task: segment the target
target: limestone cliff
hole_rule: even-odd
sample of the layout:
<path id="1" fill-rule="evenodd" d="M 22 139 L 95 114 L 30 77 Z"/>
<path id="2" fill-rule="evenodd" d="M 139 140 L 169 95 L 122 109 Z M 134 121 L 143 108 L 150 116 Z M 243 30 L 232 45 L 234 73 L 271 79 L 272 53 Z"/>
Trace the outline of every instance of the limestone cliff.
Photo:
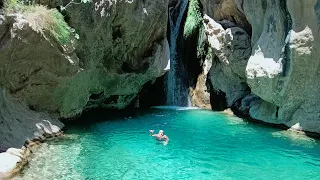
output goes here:
<path id="1" fill-rule="evenodd" d="M 9 135 L 16 131 L 18 126 L 23 127 L 27 124 L 35 128 L 38 120 L 42 120 L 73 117 L 90 108 L 101 107 L 121 109 L 129 105 L 146 82 L 152 81 L 166 72 L 165 68 L 169 60 L 169 47 L 166 36 L 167 26 L 167 14 L 168 0 L 155 1 L 151 0 L 142 1 L 138 0 L 100 1 L 93 1 L 77 3 L 73 1 L 38 1 L 45 5 L 49 5 L 49 9 L 39 5 L 31 6 L 20 4 L 10 4 L 0 11 L 0 88 L 5 89 L 5 96 L 12 97 L 15 103 L 21 103 L 27 112 L 45 112 L 48 117 L 29 120 L 27 115 L 25 121 L 20 118 L 10 125 L 11 119 L 1 113 L 1 122 L 8 125 L 0 127 L 6 129 L 11 132 L 1 130 L 0 142 L 6 143 L 0 147 L 16 146 L 21 146 L 26 137 L 32 138 L 33 128 L 24 129 L 26 136 L 12 137 L 18 139 L 10 144 Z M 11 108 L 10 113 L 14 114 L 15 110 L 19 116 L 19 109 Z M 61 126 L 59 122 L 54 119 L 55 125 Z M 8 101 L 3 101 L 6 106 Z"/>
<path id="2" fill-rule="evenodd" d="M 275 124 L 283 124 L 294 129 L 320 133 L 320 102 L 319 63 L 320 54 L 319 27 L 320 18 L 319 13 L 320 1 L 312 0 L 231 0 L 221 0 L 217 5 L 216 1 L 203 1 L 205 7 L 210 7 L 204 11 L 210 15 L 204 21 L 209 42 L 219 63 L 220 68 L 212 67 L 211 72 L 211 81 L 215 89 L 223 91 L 226 97 L 228 107 L 232 107 L 242 113 L 247 114 L 252 118 Z M 229 27 L 223 27 L 227 19 L 239 27 L 237 33 Z M 243 89 L 238 86 L 249 87 L 244 94 L 233 93 Z M 242 34 L 247 34 L 239 28 L 244 29 L 250 37 L 251 44 L 247 46 L 248 40 Z M 237 75 L 238 80 L 234 80 L 231 75 Z M 228 42 L 226 37 L 227 33 L 231 37 Z M 226 10 L 222 12 L 218 7 L 222 7 Z M 221 81 L 220 86 L 217 86 L 217 81 Z M 235 66 L 235 62 L 242 63 Z M 246 50 L 250 50 L 249 55 Z"/>

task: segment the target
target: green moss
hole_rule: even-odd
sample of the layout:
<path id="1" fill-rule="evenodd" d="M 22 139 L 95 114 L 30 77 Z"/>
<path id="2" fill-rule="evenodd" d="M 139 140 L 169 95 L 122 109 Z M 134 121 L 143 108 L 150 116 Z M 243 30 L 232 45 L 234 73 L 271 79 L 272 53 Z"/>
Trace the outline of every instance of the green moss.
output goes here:
<path id="1" fill-rule="evenodd" d="M 194 34 L 201 24 L 202 20 L 202 16 L 201 11 L 198 0 L 190 0 L 189 3 L 187 15 L 186 21 L 184 26 L 184 30 L 183 34 L 185 38 L 187 38 Z"/>

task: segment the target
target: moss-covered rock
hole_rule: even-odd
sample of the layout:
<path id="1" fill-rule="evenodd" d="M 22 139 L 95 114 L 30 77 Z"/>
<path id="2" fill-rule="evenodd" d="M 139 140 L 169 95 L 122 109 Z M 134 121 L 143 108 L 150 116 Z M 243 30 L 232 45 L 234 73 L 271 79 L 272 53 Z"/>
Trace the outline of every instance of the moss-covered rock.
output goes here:
<path id="1" fill-rule="evenodd" d="M 95 1 L 84 3 L 70 3 L 66 2 L 60 5 L 66 8 L 62 11 L 63 16 L 55 9 L 48 9 L 39 5 L 28 6 L 21 4 L 17 7 L 5 9 L 0 27 L 1 44 L 0 53 L 1 72 L 0 83 L 1 87 L 8 89 L 13 96 L 34 110 L 47 112 L 58 117 L 72 117 L 80 113 L 85 109 L 96 107 L 102 107 L 122 109 L 126 107 L 135 97 L 145 83 L 164 74 L 169 58 L 169 49 L 166 37 L 167 11 L 168 0 L 156 1 Z"/>
<path id="2" fill-rule="evenodd" d="M 187 16 L 184 27 L 183 36 L 186 38 L 190 37 L 191 35 L 195 33 L 197 29 L 201 26 L 202 20 L 202 14 L 199 2 L 198 0 L 190 0 L 189 3 L 188 7 Z"/>

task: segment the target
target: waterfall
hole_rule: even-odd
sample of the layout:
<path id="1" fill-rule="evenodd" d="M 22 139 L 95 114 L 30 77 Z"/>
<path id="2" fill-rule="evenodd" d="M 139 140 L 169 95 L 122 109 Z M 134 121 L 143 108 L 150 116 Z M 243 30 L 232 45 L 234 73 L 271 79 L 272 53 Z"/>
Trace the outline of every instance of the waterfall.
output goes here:
<path id="1" fill-rule="evenodd" d="M 184 66 L 182 62 L 182 59 L 180 54 L 181 48 L 179 48 L 179 39 L 180 41 L 182 36 L 181 33 L 184 27 L 180 27 L 183 25 L 183 18 L 188 6 L 188 0 L 180 0 L 175 7 L 170 7 L 169 11 L 170 33 L 170 70 L 167 75 L 166 84 L 166 104 L 170 106 L 190 106 L 189 89 L 188 90 L 189 85 L 186 71 Z"/>

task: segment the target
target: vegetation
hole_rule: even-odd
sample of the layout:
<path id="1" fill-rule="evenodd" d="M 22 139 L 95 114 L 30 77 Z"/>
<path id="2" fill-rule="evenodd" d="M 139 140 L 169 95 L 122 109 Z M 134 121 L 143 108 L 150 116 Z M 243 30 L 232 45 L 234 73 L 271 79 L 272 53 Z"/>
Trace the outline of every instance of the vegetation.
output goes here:
<path id="1" fill-rule="evenodd" d="M 64 19 L 63 15 L 56 9 L 48 9 L 47 7 L 30 3 L 30 1 L 14 0 L 7 0 L 4 4 L 4 10 L 5 14 L 20 13 L 24 15 L 30 26 L 36 31 L 42 33 L 50 33 L 50 35 L 54 37 L 63 45 L 67 44 L 71 41 L 70 38 L 74 30 L 68 26 Z"/>
<path id="2" fill-rule="evenodd" d="M 185 38 L 187 38 L 194 34 L 196 31 L 200 26 L 202 21 L 202 16 L 200 7 L 199 2 L 198 0 L 190 0 L 189 3 L 187 15 L 186 21 L 184 26 L 184 30 L 183 34 Z"/>

